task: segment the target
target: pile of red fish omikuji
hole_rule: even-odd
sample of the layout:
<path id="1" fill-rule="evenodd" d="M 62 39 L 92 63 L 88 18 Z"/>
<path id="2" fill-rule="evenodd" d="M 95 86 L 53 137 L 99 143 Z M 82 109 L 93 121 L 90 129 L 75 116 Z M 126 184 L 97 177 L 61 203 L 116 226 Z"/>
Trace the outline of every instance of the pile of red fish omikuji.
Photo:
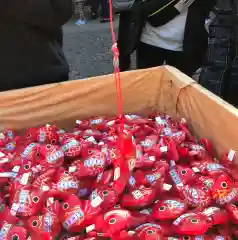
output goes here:
<path id="1" fill-rule="evenodd" d="M 10 129 L 0 134 L 0 240 L 20 240 L 31 239 L 35 240 L 58 239 L 71 240 L 84 239 L 143 240 L 160 239 L 175 240 L 202 239 L 207 240 L 238 239 L 238 184 L 238 169 L 235 163 L 235 151 L 231 150 L 220 157 L 219 161 L 215 159 L 212 144 L 208 139 L 195 139 L 189 130 L 185 119 L 174 120 L 165 114 L 159 114 L 146 118 L 135 115 L 124 115 L 122 121 L 116 118 L 95 117 L 88 120 L 76 121 L 73 131 L 67 132 L 52 125 L 46 125 L 39 128 L 29 128 L 23 136 L 18 136 Z"/>

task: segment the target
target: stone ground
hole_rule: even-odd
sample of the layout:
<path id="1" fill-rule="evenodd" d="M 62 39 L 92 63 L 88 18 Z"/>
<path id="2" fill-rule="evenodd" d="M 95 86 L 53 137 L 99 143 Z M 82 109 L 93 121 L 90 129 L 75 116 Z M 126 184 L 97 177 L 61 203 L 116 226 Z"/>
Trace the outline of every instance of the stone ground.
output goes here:
<path id="1" fill-rule="evenodd" d="M 111 45 L 112 47 L 111 34 L 109 28 L 109 23 L 99 23 L 99 20 L 92 20 L 87 23 L 89 24 L 78 26 L 76 25 L 74 19 L 64 26 L 64 50 L 67 58 L 69 62 L 71 71 L 70 74 L 70 79 L 80 79 L 100 75 L 112 73 L 113 69 L 112 64 L 112 60 Z M 115 26 L 115 30 L 117 33 L 118 25 L 118 19 L 118 18 L 114 22 Z"/>

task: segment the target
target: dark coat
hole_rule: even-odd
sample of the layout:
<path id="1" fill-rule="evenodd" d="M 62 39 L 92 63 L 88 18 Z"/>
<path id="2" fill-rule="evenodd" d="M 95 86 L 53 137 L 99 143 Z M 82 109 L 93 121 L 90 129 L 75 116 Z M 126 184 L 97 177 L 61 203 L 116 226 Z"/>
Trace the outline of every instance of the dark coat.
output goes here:
<path id="1" fill-rule="evenodd" d="M 1 35 L 0 40 L 0 91 L 50 83 L 57 82 L 68 79 L 69 67 L 62 50 L 62 27 L 70 18 L 73 13 L 73 0 L 0 0 L 0 31 Z"/>

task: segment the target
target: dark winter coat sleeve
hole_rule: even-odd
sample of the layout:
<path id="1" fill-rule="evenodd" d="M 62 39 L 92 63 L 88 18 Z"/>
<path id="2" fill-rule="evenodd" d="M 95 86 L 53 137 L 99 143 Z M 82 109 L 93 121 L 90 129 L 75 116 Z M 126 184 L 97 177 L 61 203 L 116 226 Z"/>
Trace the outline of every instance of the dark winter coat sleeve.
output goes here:
<path id="1" fill-rule="evenodd" d="M 15 21 L 25 23 L 31 26 L 36 27 L 48 29 L 52 29 L 59 28 L 69 20 L 73 13 L 74 6 L 73 4 L 73 0 L 15 0 L 1 0 L 0 7 L 0 15 L 5 19 L 12 22 L 14 24 Z"/>

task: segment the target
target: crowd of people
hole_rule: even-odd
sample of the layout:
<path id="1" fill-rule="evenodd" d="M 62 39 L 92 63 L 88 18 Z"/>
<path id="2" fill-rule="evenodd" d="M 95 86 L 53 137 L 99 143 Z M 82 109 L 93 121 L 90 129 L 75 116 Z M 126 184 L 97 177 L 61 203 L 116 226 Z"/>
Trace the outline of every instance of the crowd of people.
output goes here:
<path id="1" fill-rule="evenodd" d="M 118 45 L 120 53 L 120 67 L 121 71 L 130 70 L 130 55 L 136 50 L 137 58 L 137 68 L 147 68 L 161 65 L 165 63 L 174 66 L 190 76 L 202 65 L 207 52 L 209 36 L 209 29 L 205 23 L 208 23 L 210 14 L 219 0 L 152 0 L 148 1 L 138 0 L 123 0 L 130 2 L 130 8 L 119 11 L 120 15 L 118 38 Z M 1 33 L 0 44 L 0 50 L 1 56 L 0 60 L 1 78 L 0 91 L 27 87 L 37 85 L 68 80 L 69 71 L 69 67 L 62 49 L 62 27 L 72 16 L 74 12 L 75 0 L 35 0 L 34 4 L 28 1 L 16 1 L 0 0 L 0 29 Z M 77 0 L 79 7 L 79 19 L 77 24 L 85 24 L 86 20 L 84 14 L 84 4 L 91 4 L 91 15 L 92 19 L 96 19 L 100 17 L 101 22 L 109 22 L 109 9 L 108 0 Z M 226 3 L 233 2 L 233 6 L 237 5 L 238 0 L 227 0 Z M 236 55 L 234 53 L 228 64 L 233 64 Z M 212 69 L 216 72 L 216 66 Z M 229 46 L 232 41 L 228 40 Z M 231 34 L 235 40 L 234 34 Z M 228 18 L 230 13 L 228 10 Z"/>
<path id="2" fill-rule="evenodd" d="M 83 0 L 76 0 L 76 4 L 78 5 L 79 14 L 79 18 L 77 22 L 75 23 L 78 25 L 86 24 L 87 22 L 84 11 L 84 7 L 87 3 L 88 4 L 91 6 L 91 19 L 98 19 L 96 18 L 100 17 L 100 22 L 103 23 L 108 22 L 110 21 L 109 14 L 109 7 L 108 0 L 91 0 L 87 1 Z M 99 10 L 100 7 L 100 12 Z"/>

